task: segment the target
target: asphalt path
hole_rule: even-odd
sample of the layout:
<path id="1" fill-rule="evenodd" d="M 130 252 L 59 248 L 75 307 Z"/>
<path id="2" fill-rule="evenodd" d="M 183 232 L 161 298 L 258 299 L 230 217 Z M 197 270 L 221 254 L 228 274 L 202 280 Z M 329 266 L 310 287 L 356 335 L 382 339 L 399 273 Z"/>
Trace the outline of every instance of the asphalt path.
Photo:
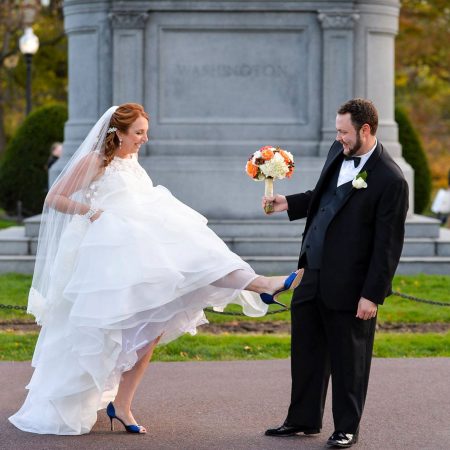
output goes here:
<path id="1" fill-rule="evenodd" d="M 137 393 L 134 406 L 135 417 L 149 430 L 147 435 L 132 435 L 118 429 L 118 422 L 114 432 L 109 431 L 109 420 L 104 411 L 99 411 L 97 423 L 90 434 L 81 436 L 60 436 L 29 434 L 18 430 L 6 420 L 23 402 L 26 392 L 24 388 L 32 372 L 29 362 L 0 362 L 1 395 L 0 400 L 0 450 L 52 449 L 107 450 L 149 449 L 156 450 L 252 450 L 324 449 L 326 440 L 333 431 L 329 394 L 322 431 L 319 435 L 276 438 L 264 436 L 264 429 L 281 424 L 284 418 L 289 401 L 290 380 L 288 360 L 259 361 L 152 363 Z M 450 358 L 424 358 L 420 359 L 374 359 L 366 407 L 361 425 L 360 442 L 352 448 L 361 449 L 401 450 L 410 449 L 431 450 L 450 449 Z"/>

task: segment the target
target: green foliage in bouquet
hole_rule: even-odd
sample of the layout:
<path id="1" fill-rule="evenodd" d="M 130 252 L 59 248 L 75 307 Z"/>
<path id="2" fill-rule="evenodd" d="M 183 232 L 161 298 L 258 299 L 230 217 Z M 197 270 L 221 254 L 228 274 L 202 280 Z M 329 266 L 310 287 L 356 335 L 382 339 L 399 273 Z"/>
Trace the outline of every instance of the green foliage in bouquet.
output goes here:
<path id="1" fill-rule="evenodd" d="M 415 129 L 409 119 L 407 114 L 404 109 L 400 107 L 396 107 L 395 112 L 395 119 L 398 125 L 399 131 L 399 140 L 402 146 L 402 153 L 404 158 L 412 167 L 414 171 L 414 212 L 419 214 L 422 213 L 429 203 L 431 192 L 431 175 L 427 159 L 420 139 Z"/>
<path id="2" fill-rule="evenodd" d="M 4 156 L 0 164 L 0 205 L 10 214 L 15 215 L 18 200 L 22 202 L 23 214 L 27 216 L 40 213 L 47 190 L 48 177 L 46 167 L 51 145 L 54 141 L 63 141 L 64 124 L 67 119 L 67 107 L 58 103 L 39 108 L 30 114 L 19 128 L 7 146 Z"/>

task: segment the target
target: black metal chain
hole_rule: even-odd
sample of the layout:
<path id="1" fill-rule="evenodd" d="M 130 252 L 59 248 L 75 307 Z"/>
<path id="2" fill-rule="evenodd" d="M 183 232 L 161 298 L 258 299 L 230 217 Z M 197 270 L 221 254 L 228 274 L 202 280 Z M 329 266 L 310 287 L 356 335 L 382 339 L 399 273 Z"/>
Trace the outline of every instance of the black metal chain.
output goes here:
<path id="1" fill-rule="evenodd" d="M 27 307 L 26 306 L 10 305 L 4 304 L 0 304 L 0 309 L 7 309 L 18 310 L 22 310 L 26 311 L 27 309 Z"/>
<path id="2" fill-rule="evenodd" d="M 397 296 L 403 298 L 417 302 L 429 304 L 436 306 L 450 307 L 450 302 L 441 302 L 425 299 L 420 298 L 405 294 L 395 291 L 393 291 L 391 295 Z M 216 311 L 210 308 L 207 308 L 204 310 L 212 313 L 225 315 L 236 316 L 246 316 L 242 313 L 238 312 L 226 312 Z M 290 308 L 287 307 L 267 312 L 266 315 L 275 314 L 283 312 L 290 311 Z"/>
<path id="3" fill-rule="evenodd" d="M 418 298 L 410 295 L 399 293 L 401 292 L 394 291 L 393 290 L 392 295 L 396 296 L 410 300 L 423 303 L 439 306 L 449 307 L 450 306 L 450 302 L 441 302 L 425 299 Z"/>
<path id="4" fill-rule="evenodd" d="M 440 302 L 427 299 L 424 299 L 405 294 L 396 291 L 392 291 L 392 295 L 407 299 L 412 301 L 429 304 L 437 306 L 450 307 L 450 302 Z M 210 312 L 215 314 L 233 316 L 245 316 L 245 314 L 238 312 L 234 312 L 216 311 L 211 308 L 205 308 L 205 311 Z M 0 309 L 5 309 L 27 311 L 27 306 L 10 305 L 0 303 Z M 291 311 L 289 307 L 286 307 L 267 312 L 266 315 L 271 315 L 283 312 Z"/>
<path id="5" fill-rule="evenodd" d="M 237 316 L 242 316 L 249 317 L 244 314 L 240 312 L 235 312 L 217 311 L 211 308 L 204 308 L 204 311 L 209 312 L 216 314 L 222 315 Z M 290 308 L 286 307 L 287 308 L 281 308 L 276 310 L 270 311 L 269 311 L 264 315 L 269 315 L 290 311 Z"/>

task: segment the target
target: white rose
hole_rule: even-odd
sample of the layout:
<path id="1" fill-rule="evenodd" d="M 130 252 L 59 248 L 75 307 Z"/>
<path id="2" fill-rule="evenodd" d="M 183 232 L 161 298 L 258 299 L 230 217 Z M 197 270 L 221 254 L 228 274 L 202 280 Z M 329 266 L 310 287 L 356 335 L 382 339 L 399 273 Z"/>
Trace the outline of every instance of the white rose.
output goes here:
<path id="1" fill-rule="evenodd" d="M 283 158 L 279 153 L 275 153 L 274 157 L 271 160 L 267 161 L 262 165 L 260 167 L 261 172 L 267 177 L 275 178 L 280 179 L 284 178 L 289 171 L 289 169 Z"/>
<path id="2" fill-rule="evenodd" d="M 288 156 L 291 161 L 295 160 L 294 159 L 293 154 L 285 150 L 283 150 L 286 155 Z"/>
<path id="3" fill-rule="evenodd" d="M 354 178 L 352 182 L 352 186 L 357 189 L 366 188 L 367 188 L 368 185 L 362 177 L 357 177 L 359 178 Z"/>
<path id="4" fill-rule="evenodd" d="M 262 158 L 262 154 L 259 150 L 255 152 L 252 158 L 252 163 L 256 165 L 255 161 L 258 159 Z"/>

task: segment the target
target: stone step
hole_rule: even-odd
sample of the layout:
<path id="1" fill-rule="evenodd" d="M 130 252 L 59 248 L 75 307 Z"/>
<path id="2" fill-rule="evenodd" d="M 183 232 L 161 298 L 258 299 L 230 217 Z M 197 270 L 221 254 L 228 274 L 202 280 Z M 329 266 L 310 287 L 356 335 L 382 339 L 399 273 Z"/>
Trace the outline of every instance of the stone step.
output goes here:
<path id="1" fill-rule="evenodd" d="M 219 236 L 224 237 L 234 236 L 241 237 L 300 237 L 306 223 L 304 219 L 292 222 L 288 222 L 286 215 L 277 219 L 270 217 L 259 220 L 210 220 L 209 225 Z M 406 238 L 439 238 L 440 223 L 438 220 L 420 215 L 413 215 L 407 218 L 405 233 Z M 25 232 L 25 236 L 30 237 L 37 237 L 39 231 L 40 215 L 24 219 Z"/>
<path id="2" fill-rule="evenodd" d="M 450 256 L 445 256 L 441 257 L 402 257 L 401 259 L 396 273 L 403 275 L 412 275 L 421 273 L 425 274 L 450 275 Z"/>
<path id="3" fill-rule="evenodd" d="M 228 237 L 232 236 L 239 237 L 300 237 L 303 231 L 306 222 L 304 219 L 296 221 L 290 222 L 285 217 L 282 219 L 275 219 L 269 218 L 262 220 L 211 220 L 207 223 L 220 237 Z M 438 238 L 440 231 L 440 222 L 435 219 L 423 216 L 413 215 L 407 219 L 405 230 L 405 238 Z"/>
<path id="4" fill-rule="evenodd" d="M 297 238 L 222 238 L 232 251 L 240 255 L 271 256 L 277 256 L 281 255 L 290 256 L 298 255 L 301 247 L 301 239 Z M 450 256 L 450 236 L 447 240 L 427 238 L 415 238 L 405 239 L 402 255 L 407 256 L 419 257 L 426 256 Z"/>
<path id="5" fill-rule="evenodd" d="M 301 238 L 252 238 L 222 238 L 232 251 L 238 254 L 248 254 L 260 256 L 298 255 L 301 247 Z M 442 238 L 438 239 L 425 238 L 405 239 L 402 255 L 414 257 L 431 256 L 450 256 L 450 234 L 446 239 Z M 13 226 L 15 234 L 9 232 L 10 236 L 5 236 L 4 231 L 0 231 L 0 255 L 35 255 L 37 246 L 37 238 L 27 238 L 23 237 L 23 228 Z"/>
<path id="6" fill-rule="evenodd" d="M 443 250 L 441 256 L 439 252 L 440 247 L 450 246 L 450 241 L 446 242 L 440 242 L 436 239 L 428 238 L 411 238 L 409 239 L 405 239 L 402 252 L 402 256 L 407 257 L 423 257 L 444 256 L 445 251 Z"/>
<path id="7" fill-rule="evenodd" d="M 240 255 L 251 255 L 243 257 L 261 274 L 279 273 L 286 273 L 296 267 L 301 243 L 301 231 L 305 224 L 304 220 L 293 222 L 268 218 L 263 220 L 222 220 L 210 221 L 209 225 L 216 231 L 233 251 Z M 437 220 L 422 216 L 411 216 L 406 225 L 406 238 L 398 272 L 406 274 L 417 273 L 427 273 L 450 274 L 450 230 L 439 227 Z M 32 273 L 37 244 L 37 235 L 39 228 L 40 216 L 35 216 L 25 220 L 24 227 L 16 226 L 0 231 L 0 273 L 15 271 L 22 273 Z"/>
<path id="8" fill-rule="evenodd" d="M 26 238 L 24 234 L 24 227 L 20 226 L 14 226 L 1 230 L 0 231 L 0 255 L 28 255 L 31 253 L 30 242 L 30 238 Z"/>
<path id="9" fill-rule="evenodd" d="M 39 233 L 39 231 L 41 215 L 37 215 L 28 218 L 23 221 L 25 229 L 25 236 L 30 238 L 37 237 Z"/>
<path id="10" fill-rule="evenodd" d="M 440 228 L 441 222 L 436 219 L 424 216 L 418 215 L 413 215 L 407 218 L 405 226 L 405 238 L 439 238 L 440 234 Z"/>
<path id="11" fill-rule="evenodd" d="M 436 255 L 442 257 L 450 257 L 450 229 L 442 228 L 440 230 L 440 234 L 439 238 L 435 241 L 436 245 Z"/>
<path id="12" fill-rule="evenodd" d="M 0 273 L 11 273 L 32 274 L 34 269 L 35 256 L 28 256 L 10 255 L 8 256 L 0 256 Z"/>
<path id="13" fill-rule="evenodd" d="M 37 246 L 37 238 L 29 238 L 25 236 L 25 230 L 23 226 L 15 226 L 1 230 L 0 231 L 0 255 L 6 256 L 11 255 L 25 256 L 26 255 L 35 255 Z"/>
<path id="14" fill-rule="evenodd" d="M 450 275 L 450 257 L 401 257 L 399 265 L 396 273 L 401 275 L 426 274 Z M 298 256 L 243 256 L 242 258 L 250 264 L 256 272 L 263 275 L 286 274 L 291 272 L 297 268 Z M 25 256 L 11 255 L 9 256 L 0 256 L 0 273 L 16 273 L 33 274 L 35 256 Z"/>

